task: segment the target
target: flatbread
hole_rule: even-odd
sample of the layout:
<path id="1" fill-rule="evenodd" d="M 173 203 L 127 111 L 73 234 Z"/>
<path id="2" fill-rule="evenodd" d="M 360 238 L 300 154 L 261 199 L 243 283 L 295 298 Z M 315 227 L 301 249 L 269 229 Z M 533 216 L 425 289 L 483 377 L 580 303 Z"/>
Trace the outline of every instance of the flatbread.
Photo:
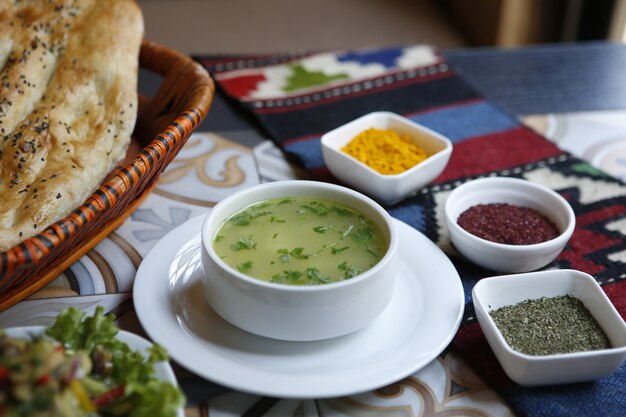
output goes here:
<path id="1" fill-rule="evenodd" d="M 117 163 L 124 158 L 136 120 L 138 56 L 143 33 L 143 21 L 140 9 L 133 0 L 26 1 L 0 1 L 0 169 L 0 252 L 40 232 L 52 223 L 66 216 L 88 198 Z"/>

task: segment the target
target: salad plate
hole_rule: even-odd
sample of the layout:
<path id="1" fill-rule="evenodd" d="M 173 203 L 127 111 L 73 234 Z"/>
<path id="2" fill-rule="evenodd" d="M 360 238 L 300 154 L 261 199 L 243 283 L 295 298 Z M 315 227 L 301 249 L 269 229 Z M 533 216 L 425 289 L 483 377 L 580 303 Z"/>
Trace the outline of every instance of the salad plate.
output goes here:
<path id="1" fill-rule="evenodd" d="M 200 232 L 203 216 L 192 219 L 173 230 L 152 248 L 141 264 L 134 283 L 133 294 L 136 312 L 143 327 L 153 340 L 167 349 L 171 358 L 195 374 L 226 387 L 254 394 L 286 398 L 327 398 L 354 394 L 378 388 L 400 380 L 427 365 L 446 348 L 460 325 L 464 304 L 463 288 L 458 273 L 450 261 L 438 247 L 418 231 L 398 220 L 394 220 L 399 236 L 399 255 L 396 286 L 390 304 L 372 324 L 353 333 L 332 339 L 310 342 L 287 342 L 254 335 L 229 324 L 210 308 L 204 297 L 201 281 Z"/>
<path id="2" fill-rule="evenodd" d="M 142 337 L 126 331 L 120 330 L 117 335 L 117 339 L 128 345 L 131 350 L 140 352 L 146 357 L 148 350 L 153 344 Z M 42 335 L 47 327 L 44 326 L 25 326 L 21 327 L 4 328 L 3 330 L 7 336 L 17 339 L 25 339 L 30 337 Z M 158 362 L 153 365 L 154 369 L 154 375 L 161 380 L 166 381 L 178 387 L 178 383 L 174 373 L 169 363 L 164 362 Z M 177 412 L 177 417 L 184 417 L 184 411 L 181 407 Z"/>

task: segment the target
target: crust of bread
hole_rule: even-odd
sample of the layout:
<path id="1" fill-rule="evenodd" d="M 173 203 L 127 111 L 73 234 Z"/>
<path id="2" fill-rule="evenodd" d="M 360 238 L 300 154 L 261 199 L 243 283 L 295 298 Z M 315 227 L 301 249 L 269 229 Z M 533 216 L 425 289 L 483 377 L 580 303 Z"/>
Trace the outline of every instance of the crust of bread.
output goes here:
<path id="1" fill-rule="evenodd" d="M 136 120 L 138 56 L 143 33 L 143 21 L 140 9 L 133 0 L 90 0 L 1 2 L 0 9 L 0 207 L 0 252 L 40 232 L 52 223 L 66 216 L 88 198 L 120 160 L 124 158 Z"/>

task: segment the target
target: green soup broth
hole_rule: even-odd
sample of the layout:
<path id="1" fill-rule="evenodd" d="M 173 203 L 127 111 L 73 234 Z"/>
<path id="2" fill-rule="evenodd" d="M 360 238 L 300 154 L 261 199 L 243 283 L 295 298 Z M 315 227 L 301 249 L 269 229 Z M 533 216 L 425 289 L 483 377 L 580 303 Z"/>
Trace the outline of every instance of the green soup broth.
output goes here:
<path id="1" fill-rule="evenodd" d="M 249 276 L 270 282 L 292 285 L 315 285 L 336 282 L 352 278 L 374 266 L 386 253 L 389 243 L 377 224 L 362 213 L 341 203 L 320 198 L 302 197 L 290 197 L 265 200 L 249 206 L 231 215 L 218 229 L 213 240 L 213 247 L 217 255 L 230 266 Z"/>

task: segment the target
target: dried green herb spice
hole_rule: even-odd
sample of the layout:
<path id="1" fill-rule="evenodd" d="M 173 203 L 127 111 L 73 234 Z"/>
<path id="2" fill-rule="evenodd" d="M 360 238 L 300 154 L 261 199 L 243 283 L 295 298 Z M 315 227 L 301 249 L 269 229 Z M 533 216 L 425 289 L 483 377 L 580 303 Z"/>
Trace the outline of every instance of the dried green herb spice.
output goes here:
<path id="1" fill-rule="evenodd" d="M 533 355 L 547 355 L 596 350 L 610 348 L 610 343 L 606 335 L 597 322 L 581 301 L 577 298 L 568 295 L 555 297 L 527 300 L 512 306 L 506 306 L 489 313 L 511 348 L 522 353 Z"/>

